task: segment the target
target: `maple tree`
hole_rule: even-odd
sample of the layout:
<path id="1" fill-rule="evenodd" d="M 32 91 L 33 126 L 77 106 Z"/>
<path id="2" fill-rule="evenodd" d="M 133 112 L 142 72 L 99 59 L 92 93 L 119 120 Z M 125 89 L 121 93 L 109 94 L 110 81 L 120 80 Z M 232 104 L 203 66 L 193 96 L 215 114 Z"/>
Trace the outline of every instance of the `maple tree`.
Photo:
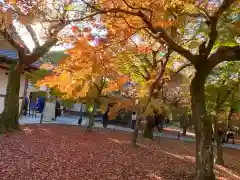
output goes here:
<path id="1" fill-rule="evenodd" d="M 111 27 L 120 25 L 119 29 L 123 32 L 130 32 L 125 29 L 142 29 L 153 36 L 157 42 L 164 43 L 173 51 L 177 52 L 188 60 L 195 68 L 195 75 L 191 83 L 192 111 L 192 115 L 194 120 L 196 137 L 196 149 L 197 179 L 214 179 L 213 166 L 213 155 L 211 138 L 212 136 L 212 127 L 206 112 L 204 88 L 204 84 L 207 77 L 214 67 L 221 62 L 226 61 L 232 61 L 239 60 L 240 47 L 236 41 L 238 34 L 235 30 L 239 27 L 239 20 L 235 18 L 239 12 L 239 1 L 235 0 L 225 0 L 221 2 L 217 1 L 212 2 L 204 1 L 153 1 L 147 1 L 129 2 L 122 0 L 112 2 L 107 0 L 97 2 L 93 1 L 89 2 L 84 2 L 95 13 L 101 14 L 104 23 Z M 224 39 L 219 36 L 223 31 L 225 34 Z M 175 37 L 170 36 L 169 32 L 174 32 Z M 118 21 L 122 23 L 114 23 Z M 235 29 L 233 33 L 232 29 Z"/>
<path id="2" fill-rule="evenodd" d="M 9 71 L 8 82 L 5 100 L 4 104 L 5 104 L 0 121 L 0 131 L 3 132 L 7 131 L 11 131 L 15 129 L 19 129 L 18 119 L 19 117 L 19 98 L 20 80 L 20 76 L 21 72 L 25 69 L 26 65 L 30 65 L 39 59 L 43 55 L 57 42 L 57 38 L 51 38 L 42 45 L 40 45 L 39 41 L 36 34 L 34 30 L 33 23 L 35 18 L 42 13 L 41 8 L 43 4 L 36 2 L 20 1 L 22 2 L 12 1 L 4 1 L 0 7 L 0 17 L 1 23 L 0 32 L 3 36 L 4 40 L 8 42 L 15 50 L 19 61 L 9 61 L 13 63 L 12 64 Z M 32 52 L 19 34 L 17 29 L 22 28 L 21 25 L 25 28 L 30 35 L 34 44 L 34 48 Z M 2 60 L 6 57 L 1 57 Z"/>
<path id="3" fill-rule="evenodd" d="M 145 42 L 149 42 L 146 45 L 142 44 L 135 45 L 135 49 L 128 50 L 127 52 L 119 53 L 118 57 L 120 62 L 122 72 L 130 74 L 134 82 L 138 83 L 138 87 L 136 89 L 136 95 L 135 99 L 139 100 L 138 101 L 137 106 L 138 121 L 146 119 L 147 116 L 152 116 L 154 111 L 159 113 L 163 113 L 164 109 L 166 108 L 160 100 L 161 98 L 158 91 L 162 88 L 163 84 L 168 80 L 167 75 L 164 75 L 165 70 L 169 59 L 170 53 L 166 52 L 168 50 L 159 44 L 157 44 L 146 39 Z M 133 139 L 133 143 L 135 143 L 138 132 L 138 126 L 136 127 Z M 152 129 L 147 130 L 148 126 L 145 126 L 145 129 L 150 133 L 146 133 L 152 138 Z M 151 123 L 150 121 L 146 123 Z"/>
<path id="4" fill-rule="evenodd" d="M 239 62 L 229 62 L 227 63 L 223 63 L 216 67 L 210 75 L 207 80 L 206 87 L 206 100 L 207 110 L 211 115 L 213 120 L 214 130 L 214 136 L 217 144 L 216 162 L 218 164 L 224 165 L 222 145 L 222 137 L 218 132 L 219 130 L 224 131 L 228 128 L 229 129 L 234 129 L 232 124 L 229 122 L 231 118 L 228 117 L 230 113 L 232 108 L 234 109 L 238 106 L 239 98 L 239 72 L 240 74 L 239 67 Z"/>
<path id="5" fill-rule="evenodd" d="M 102 111 L 105 111 L 109 103 L 114 103 L 114 104 L 109 113 L 111 119 L 115 117 L 118 111 L 119 106 L 123 108 L 128 106 L 128 100 L 121 101 L 122 97 L 121 93 L 126 92 L 124 85 L 129 81 L 129 77 L 117 71 L 118 69 L 117 65 L 115 62 L 114 53 L 105 49 L 100 45 L 94 47 L 90 45 L 87 37 L 81 37 L 76 43 L 74 48 L 71 49 L 66 52 L 70 55 L 63 59 L 61 61 L 55 68 L 52 75 L 46 77 L 38 82 L 38 85 L 46 85 L 50 88 L 56 87 L 60 92 L 64 93 L 62 97 L 64 99 L 73 98 L 79 102 L 86 102 L 88 107 L 92 105 L 92 104 L 99 103 L 101 104 Z M 121 91 L 119 95 L 113 93 L 117 91 Z M 89 116 L 91 116 L 93 112 L 89 112 Z M 90 117 L 91 121 L 94 121 L 93 117 Z M 90 126 L 92 126 L 94 122 L 90 122 Z"/>
<path id="6" fill-rule="evenodd" d="M 194 76 L 191 82 L 190 90 L 191 94 L 192 114 L 194 120 L 196 139 L 196 153 L 197 179 L 214 179 L 213 167 L 212 134 L 212 125 L 206 110 L 204 88 L 204 84 L 207 77 L 216 65 L 224 61 L 232 61 L 239 60 L 240 47 L 237 41 L 239 34 L 239 1 L 235 0 L 211 1 L 174 0 L 168 1 L 128 1 L 122 0 L 112 1 L 108 0 L 92 1 L 87 1 L 82 0 L 81 4 L 87 5 L 82 17 L 75 20 L 78 21 L 86 19 L 95 27 L 99 29 L 107 29 L 107 38 L 101 38 L 97 43 L 104 42 L 104 52 L 109 53 L 105 48 L 111 46 L 113 52 L 110 53 L 118 54 L 119 52 L 128 51 L 133 46 L 129 47 L 127 42 L 135 35 L 149 44 L 156 42 L 165 46 L 165 52 L 163 57 L 164 61 L 157 62 L 162 66 L 161 70 L 151 70 L 150 77 L 152 74 L 151 82 L 147 89 L 145 102 L 150 103 L 153 92 L 158 89 L 159 81 L 163 76 L 167 59 L 177 53 L 184 59 L 188 61 L 181 69 L 187 66 L 193 66 L 195 70 Z M 89 40 L 93 39 L 93 35 L 89 33 L 90 29 L 87 27 L 83 29 Z M 96 23 L 95 17 L 99 17 L 101 23 Z M 150 51 L 148 45 L 146 49 L 141 47 L 140 50 Z M 89 51 L 84 57 L 93 56 Z M 85 89 L 88 89 L 92 83 L 88 83 Z M 66 74 L 59 77 L 69 78 Z M 147 105 L 140 111 L 145 112 Z M 93 83 L 92 76 L 88 81 Z M 65 69 L 61 74 L 68 73 Z M 115 55 L 106 55 L 109 57 L 115 57 Z M 71 30 L 77 32 L 76 27 Z M 220 36 L 223 32 L 224 36 Z"/>
<path id="7" fill-rule="evenodd" d="M 0 132 L 10 131 L 14 129 L 19 129 L 18 120 L 19 113 L 18 110 L 20 78 L 20 73 L 41 58 L 44 54 L 48 52 L 50 48 L 65 39 L 75 39 L 74 35 L 65 36 L 62 30 L 73 21 L 76 22 L 77 20 L 81 21 L 87 18 L 81 18 L 81 14 L 77 13 L 80 11 L 78 7 L 70 1 L 68 2 L 63 1 L 61 2 L 35 1 L 23 0 L 15 1 L 5 1 L 0 3 L 0 22 L 1 20 L 0 32 L 3 36 L 4 40 L 9 43 L 17 54 L 18 61 L 13 61 L 10 59 L 5 57 L 1 57 L 1 60 L 10 60 L 13 64 L 14 68 L 10 68 L 8 79 L 8 84 L 4 109 L 0 121 Z M 28 35 L 29 41 L 26 39 L 20 35 L 19 31 L 25 31 Z M 31 47 L 29 40 L 34 43 Z M 75 9 L 74 13 L 72 12 L 74 7 Z M 12 108 L 12 112 L 8 110 Z M 16 124 L 12 128 L 12 124 Z"/>

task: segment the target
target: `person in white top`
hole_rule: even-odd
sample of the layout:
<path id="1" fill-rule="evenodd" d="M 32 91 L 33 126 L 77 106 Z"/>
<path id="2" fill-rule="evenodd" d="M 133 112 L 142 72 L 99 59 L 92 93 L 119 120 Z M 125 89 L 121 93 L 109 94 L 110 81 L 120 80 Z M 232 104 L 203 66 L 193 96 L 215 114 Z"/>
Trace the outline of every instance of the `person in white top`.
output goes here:
<path id="1" fill-rule="evenodd" d="M 135 129 L 137 117 L 136 112 L 133 112 L 132 115 L 131 121 L 131 125 L 132 129 Z"/>

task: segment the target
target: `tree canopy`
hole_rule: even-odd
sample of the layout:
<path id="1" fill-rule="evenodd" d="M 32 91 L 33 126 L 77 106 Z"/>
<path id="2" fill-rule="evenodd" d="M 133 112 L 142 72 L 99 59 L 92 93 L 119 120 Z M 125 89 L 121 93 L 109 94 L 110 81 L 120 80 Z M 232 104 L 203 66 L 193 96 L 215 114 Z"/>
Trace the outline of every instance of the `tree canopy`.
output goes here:
<path id="1" fill-rule="evenodd" d="M 188 85 L 189 92 L 172 96 L 172 101 L 178 97 L 187 97 L 186 101 L 179 103 L 183 106 L 188 105 L 190 98 L 196 136 L 196 153 L 197 175 L 198 179 L 214 179 L 213 171 L 212 126 L 208 113 L 214 111 L 216 102 L 220 98 L 220 94 L 215 98 L 208 95 L 219 86 L 226 86 L 220 90 L 227 95 L 230 89 L 237 87 L 233 73 L 234 69 L 230 64 L 222 65 L 226 61 L 239 61 L 240 55 L 239 36 L 240 28 L 240 0 L 214 0 L 210 1 L 176 0 L 159 0 L 155 1 L 145 0 L 128 1 L 124 0 L 56 1 L 40 1 L 16 0 L 2 2 L 0 17 L 2 21 L 1 32 L 4 38 L 17 50 L 20 61 L 16 69 L 20 70 L 39 59 L 53 46 L 57 43 L 65 43 L 73 45 L 66 51 L 66 55 L 54 68 L 51 75 L 37 83 L 45 84 L 64 93 L 63 98 L 73 98 L 80 101 L 97 102 L 113 102 L 112 114 L 116 114 L 117 110 L 121 107 L 133 109 L 142 105 L 138 113 L 142 114 L 160 106 L 160 111 L 165 108 L 166 100 L 163 96 L 163 88 L 170 84 L 172 72 L 179 73 L 188 66 L 190 73 Z M 29 48 L 18 30 L 19 25 L 23 26 L 25 30 L 30 36 L 34 44 L 33 48 Z M 36 36 L 36 29 L 46 29 L 41 38 Z M 234 94 L 231 99 L 235 99 L 239 95 Z M 126 86 L 130 81 L 134 86 Z M 186 90 L 180 85 L 181 92 Z M 44 43 L 39 42 L 45 38 Z M 37 25 L 41 27 L 34 29 Z M 217 73 L 219 77 L 214 78 Z"/>

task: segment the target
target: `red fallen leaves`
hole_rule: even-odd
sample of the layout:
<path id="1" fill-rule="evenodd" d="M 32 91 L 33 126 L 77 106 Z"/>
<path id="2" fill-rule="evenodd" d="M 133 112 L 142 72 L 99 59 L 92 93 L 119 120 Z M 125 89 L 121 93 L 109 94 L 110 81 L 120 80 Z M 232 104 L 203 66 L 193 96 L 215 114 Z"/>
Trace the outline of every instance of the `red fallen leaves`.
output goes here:
<path id="1" fill-rule="evenodd" d="M 188 160 L 194 152 L 193 144 L 188 144 L 190 147 L 185 147 L 183 142 L 160 139 L 162 140 L 160 145 L 150 141 L 143 141 L 139 148 L 133 148 L 129 145 L 130 135 L 129 133 L 105 131 L 103 130 L 90 132 L 86 132 L 75 126 L 53 125 L 30 125 L 23 127 L 24 131 L 12 133 L 9 137 L 0 136 L 0 168 L 1 180 L 37 180 L 41 179 L 62 180 L 111 180 L 115 179 L 120 180 L 131 180 L 135 179 L 144 180 L 155 180 L 159 179 L 164 180 L 189 180 L 193 179 L 191 173 L 194 169 L 193 162 Z M 189 155 L 184 158 L 183 153 Z M 234 178 L 229 178 L 235 180 Z"/>

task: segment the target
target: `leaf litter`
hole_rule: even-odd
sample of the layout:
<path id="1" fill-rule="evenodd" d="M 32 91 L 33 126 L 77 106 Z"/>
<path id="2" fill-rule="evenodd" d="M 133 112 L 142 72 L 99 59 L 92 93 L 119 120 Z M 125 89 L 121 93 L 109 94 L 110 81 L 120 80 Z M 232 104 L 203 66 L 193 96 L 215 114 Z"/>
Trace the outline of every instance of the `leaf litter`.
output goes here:
<path id="1" fill-rule="evenodd" d="M 39 180 L 41 179 L 62 180 L 131 180 L 135 179 L 142 180 L 192 180 L 194 169 L 194 144 L 164 139 L 160 139 L 154 142 L 141 139 L 137 148 L 133 148 L 130 144 L 131 134 L 106 130 L 95 130 L 92 132 L 87 132 L 76 126 L 54 125 L 29 125 L 22 127 L 23 131 L 13 133 L 0 137 L 0 168 L 1 180 Z M 216 170 L 219 179 L 235 180 L 240 179 L 236 171 L 240 172 L 240 166 L 235 166 L 232 171 L 221 168 Z M 227 163 L 232 162 L 232 159 L 240 154 L 240 151 L 234 150 L 234 153 L 230 150 L 226 150 L 225 157 Z"/>

